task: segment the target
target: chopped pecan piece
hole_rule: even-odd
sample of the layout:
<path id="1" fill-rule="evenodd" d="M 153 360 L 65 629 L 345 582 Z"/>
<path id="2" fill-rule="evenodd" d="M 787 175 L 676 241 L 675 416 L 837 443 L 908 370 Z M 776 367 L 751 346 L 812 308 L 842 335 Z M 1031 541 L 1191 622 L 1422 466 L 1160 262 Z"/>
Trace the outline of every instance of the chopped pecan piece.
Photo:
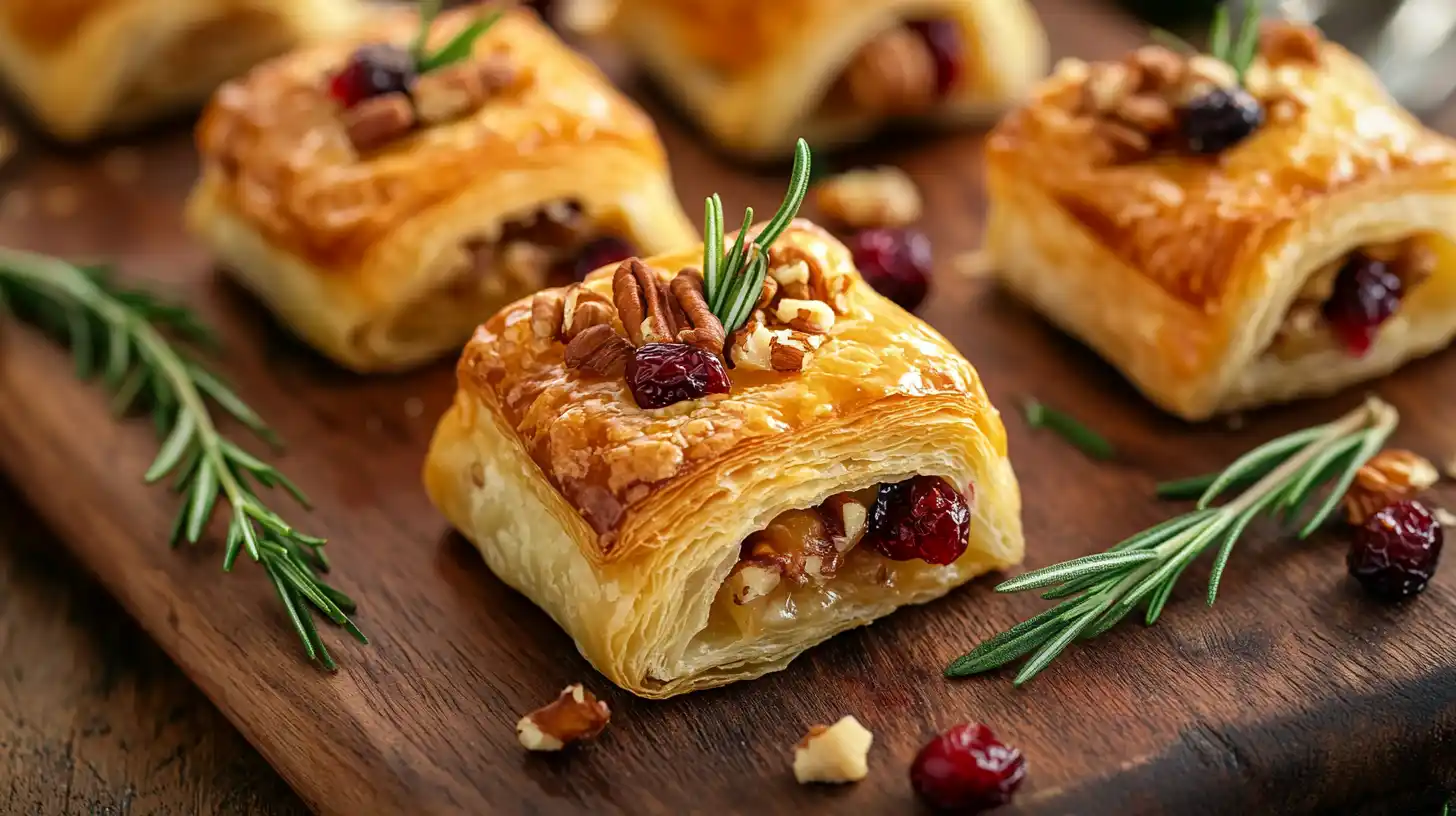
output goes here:
<path id="1" fill-rule="evenodd" d="M 342 121 L 348 138 L 357 151 L 364 152 L 380 147 L 409 133 L 416 125 L 415 111 L 408 96 L 403 93 L 390 93 L 362 101 L 341 113 Z"/>
<path id="2" fill-rule="evenodd" d="M 683 316 L 676 339 L 681 342 L 696 346 L 716 355 L 722 355 L 725 338 L 724 330 L 720 320 L 713 314 L 706 301 L 704 293 L 704 284 L 700 271 L 692 268 L 681 270 L 671 283 L 670 290 L 674 301 L 682 311 Z"/>
<path id="3" fill-rule="evenodd" d="M 588 328 L 599 325 L 610 324 L 616 315 L 615 309 L 606 297 L 578 284 L 573 284 L 566 289 L 564 307 L 564 315 L 561 327 L 562 336 L 569 341 Z"/>
<path id="4" fill-rule="evenodd" d="M 1389 449 L 1378 453 L 1357 471 L 1355 480 L 1344 497 L 1344 507 L 1350 523 L 1361 526 L 1372 514 L 1399 501 L 1415 497 L 1438 482 L 1441 476 L 1432 462 L 1409 450 Z"/>
<path id="5" fill-rule="evenodd" d="M 601 376 L 619 376 L 624 373 L 627 361 L 632 356 L 633 347 L 608 324 L 597 324 L 585 329 L 572 338 L 567 346 L 564 361 L 568 368 L 579 369 Z"/>
<path id="6" fill-rule="evenodd" d="M 676 333 L 668 303 L 668 293 L 657 275 L 639 259 L 634 257 L 622 262 L 613 275 L 613 298 L 628 338 L 636 346 L 657 342 L 671 342 Z"/>
<path id="7" fill-rule="evenodd" d="M 610 711 L 606 704 L 600 701 L 580 684 L 572 684 L 564 689 L 555 701 L 522 717 L 516 727 L 518 738 L 523 747 L 533 751 L 557 751 L 572 743 L 595 737 L 604 730 L 610 719 Z"/>

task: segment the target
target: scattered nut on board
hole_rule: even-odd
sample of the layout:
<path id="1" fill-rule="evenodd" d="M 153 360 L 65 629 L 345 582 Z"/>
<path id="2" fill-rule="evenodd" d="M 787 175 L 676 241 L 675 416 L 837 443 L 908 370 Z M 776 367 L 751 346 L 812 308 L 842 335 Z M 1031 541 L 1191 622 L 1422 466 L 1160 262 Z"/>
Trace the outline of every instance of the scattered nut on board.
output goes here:
<path id="1" fill-rule="evenodd" d="M 858 781 L 866 777 L 868 772 L 867 758 L 874 736 L 851 715 L 842 718 L 832 726 L 817 725 L 811 728 L 804 738 L 795 747 L 793 767 L 797 781 L 802 784 L 815 782 L 842 783 Z"/>
<path id="2" fill-rule="evenodd" d="M 556 700 L 522 717 L 516 728 L 518 739 L 523 747 L 532 751 L 558 751 L 573 743 L 595 737 L 604 730 L 610 719 L 610 711 L 605 703 L 600 701 L 580 684 L 572 684 L 564 689 Z"/>
<path id="3" fill-rule="evenodd" d="M 822 212 L 829 218 L 846 226 L 857 229 L 909 226 L 920 218 L 923 207 L 920 191 L 908 175 L 895 167 L 879 167 L 871 169 L 853 170 L 820 182 L 815 189 L 815 199 Z"/>

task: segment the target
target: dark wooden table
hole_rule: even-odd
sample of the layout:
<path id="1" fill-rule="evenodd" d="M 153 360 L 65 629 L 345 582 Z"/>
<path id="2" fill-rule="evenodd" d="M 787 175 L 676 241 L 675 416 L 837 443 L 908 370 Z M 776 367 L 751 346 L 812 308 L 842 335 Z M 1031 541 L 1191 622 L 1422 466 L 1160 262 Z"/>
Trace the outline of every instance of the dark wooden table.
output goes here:
<path id="1" fill-rule="evenodd" d="M 292 814 L 306 811 L 301 801 L 121 609 L 25 507 L 15 486 L 0 481 L 0 813 L 187 813 Z M 1348 813 L 1438 813 L 1444 794 L 1437 782 L 1396 791 L 1389 785 L 1369 786 L 1384 793 L 1380 801 L 1352 803 Z M 25 206 L 52 217 L 64 217 L 78 191 L 59 188 L 36 190 L 22 203 L 5 195 L 4 176 L 0 176 L 0 218 L 11 208 Z M 1391 756 L 1392 778 L 1456 782 L 1456 754 L 1447 750 L 1413 759 L 1430 766 L 1414 769 Z M 1078 12 L 1079 21 L 1053 30 L 1078 32 L 1078 42 L 1100 41 L 1096 28 L 1105 26 L 1109 51 L 1127 35 L 1125 22 Z M 45 162 L 97 162 L 103 175 L 121 177 L 135 172 L 125 151 L 81 156 L 47 156 Z M 1189 751 L 1204 749 L 1219 762 L 1242 763 L 1237 733 L 1229 744 L 1215 744 L 1223 732 L 1208 732 L 1205 742 L 1185 741 Z M 1054 367 L 1068 376 L 1074 367 L 1099 365 L 1070 343 L 1053 340 L 1067 356 Z M 93 219 L 79 241 L 105 245 L 115 238 L 109 225 Z M 1136 419 L 1158 421 L 1118 386 L 1113 401 L 1135 405 Z M 1371 702 L 1351 698 L 1352 723 L 1380 719 L 1362 708 Z M 1260 779 L 1256 770 L 1248 776 L 1254 785 L 1289 785 L 1292 777 Z M 1298 802 L 1297 791 L 1254 797 L 1260 801 Z M 79 191 L 90 198 L 87 205 L 106 205 L 105 192 Z M 1313 788 L 1327 783 L 1319 770 L 1311 770 L 1306 781 Z M 1382 736 L 1351 731 L 1349 739 L 1370 739 L 1378 750 Z M 1026 452 L 1025 429 L 1012 428 L 1019 451 Z M 1179 592 L 1183 603 L 1192 604 L 1195 587 Z M 922 171 L 937 160 L 928 154 L 918 158 Z M 1034 323 L 1026 330 L 1039 338 L 1048 331 Z M 1252 553 L 1243 569 L 1256 569 L 1260 559 Z M 1156 790 L 1159 780 L 1148 777 L 1139 783 Z M 952 315 L 931 307 L 942 323 Z M 1456 127 L 1456 113 L 1440 124 Z M 1410 710 L 1420 710 L 1420 700 L 1411 700 Z M 1311 802 L 1329 800 L 1311 792 Z"/>

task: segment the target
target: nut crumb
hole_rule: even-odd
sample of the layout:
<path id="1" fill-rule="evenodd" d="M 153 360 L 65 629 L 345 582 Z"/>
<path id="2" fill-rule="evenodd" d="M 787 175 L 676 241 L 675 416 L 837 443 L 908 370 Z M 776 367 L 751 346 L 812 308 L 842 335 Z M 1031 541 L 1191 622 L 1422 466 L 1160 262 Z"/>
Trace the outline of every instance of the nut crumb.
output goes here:
<path id="1" fill-rule="evenodd" d="M 842 718 L 832 726 L 817 725 L 811 728 L 804 738 L 795 747 L 793 767 L 797 781 L 802 784 L 814 782 L 839 783 L 858 781 L 866 777 L 868 772 L 867 756 L 873 741 L 873 734 L 861 725 L 851 714 Z"/>
<path id="2" fill-rule="evenodd" d="M 518 739 L 524 748 L 533 751 L 558 751 L 570 744 L 595 737 L 604 730 L 610 719 L 610 709 L 578 683 L 567 686 L 554 701 L 522 717 L 516 727 Z"/>
<path id="3" fill-rule="evenodd" d="M 892 167 L 880 167 L 872 169 L 854 170 L 823 181 L 815 188 L 816 203 L 826 216 L 846 226 L 857 229 L 907 226 L 920 219 L 923 207 L 920 191 L 911 178 L 900 169 Z"/>

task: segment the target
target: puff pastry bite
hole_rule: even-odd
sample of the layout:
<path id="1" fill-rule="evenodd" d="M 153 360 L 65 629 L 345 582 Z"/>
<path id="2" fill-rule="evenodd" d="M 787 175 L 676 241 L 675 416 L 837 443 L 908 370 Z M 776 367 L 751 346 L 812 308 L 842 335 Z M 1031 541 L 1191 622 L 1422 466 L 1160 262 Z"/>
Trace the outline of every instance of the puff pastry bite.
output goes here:
<path id="1" fill-rule="evenodd" d="M 352 370 L 400 369 L 458 349 L 485 316 L 580 264 L 584 270 L 640 251 L 655 252 L 696 238 L 672 190 L 664 151 L 650 120 L 527 10 L 460 9 L 423 22 L 413 10 L 395 8 L 344 38 L 290 53 L 221 88 L 198 128 L 203 175 L 189 202 L 189 224 L 243 283 L 259 295 L 304 339 Z M 429 32 L 424 49 L 409 47 L 423 26 Z"/>
<path id="2" fill-rule="evenodd" d="M 943 123 L 976 122 L 1003 111 L 1045 73 L 1047 48 L 1039 20 L 1025 0 L 619 0 L 611 29 L 702 127 L 727 149 L 753 157 L 768 158 L 789 154 L 798 135 L 822 148 L 862 139 L 892 120 L 908 118 Z"/>
<path id="3" fill-rule="evenodd" d="M 0 73 L 39 122 L 59 139 L 82 140 L 105 130 L 135 126 L 201 103 L 222 83 L 261 61 L 309 39 L 335 35 L 356 23 L 362 6 L 353 0 L 44 0 L 11 0 L 0 4 Z"/>
<path id="4" fill-rule="evenodd" d="M 980 574 L 1019 562 L 1023 552 L 1017 483 L 1007 456 L 1004 429 L 973 368 L 936 331 L 874 292 L 861 280 L 845 247 L 812 223 L 793 221 L 766 254 L 769 271 L 750 321 L 726 338 L 705 321 L 701 247 L 599 270 L 573 290 L 548 290 L 510 305 L 478 330 L 459 364 L 459 392 L 434 437 L 423 476 L 433 502 L 478 548 L 493 571 L 552 615 L 599 671 L 621 686 L 644 697 L 662 697 L 750 678 L 785 667 L 796 655 L 839 632 L 869 623 L 903 605 L 929 601 Z M 697 391 L 668 394 L 666 407 L 645 408 L 697 375 Z M 696 372 L 673 363 L 714 361 Z"/>
<path id="5" fill-rule="evenodd" d="M 1187 419 L 1327 392 L 1387 373 L 1406 361 L 1448 345 L 1456 327 L 1456 143 L 1427 129 L 1389 98 L 1365 65 L 1309 27 L 1267 20 L 1241 89 L 1229 65 L 1206 56 L 1188 57 L 1151 45 L 1117 63 L 1066 63 L 994 131 L 988 144 L 989 252 L 1008 286 L 1049 318 L 1096 349 L 1160 406 Z"/>

